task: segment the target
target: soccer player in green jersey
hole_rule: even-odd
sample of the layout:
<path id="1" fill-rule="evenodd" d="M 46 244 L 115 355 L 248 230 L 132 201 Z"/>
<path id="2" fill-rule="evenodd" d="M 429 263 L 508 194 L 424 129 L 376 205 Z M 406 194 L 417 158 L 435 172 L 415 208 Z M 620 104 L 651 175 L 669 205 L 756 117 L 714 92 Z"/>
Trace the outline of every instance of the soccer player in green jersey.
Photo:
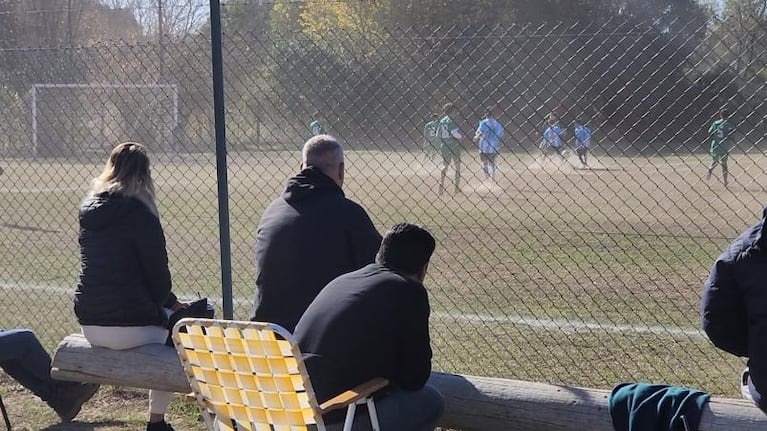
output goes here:
<path id="1" fill-rule="evenodd" d="M 436 154 L 440 147 L 440 140 L 438 135 L 439 125 L 439 117 L 437 113 L 431 113 L 430 120 L 425 125 L 423 133 L 424 141 L 423 150 L 427 160 L 433 160 L 434 155 Z"/>
<path id="2" fill-rule="evenodd" d="M 325 130 L 323 126 L 319 120 L 320 112 L 315 112 L 312 119 L 311 123 L 309 125 L 311 136 L 315 136 L 325 134 Z"/>
<path id="3" fill-rule="evenodd" d="M 452 103 L 449 103 L 444 106 L 444 115 L 439 121 L 439 127 L 438 131 L 440 142 L 440 151 L 443 161 L 439 186 L 439 194 L 441 195 L 444 190 L 444 182 L 450 162 L 454 163 L 455 175 L 454 185 L 456 194 L 460 192 L 461 164 L 461 147 L 460 140 L 463 137 L 457 124 L 453 118 L 456 113 L 456 109 Z"/>
<path id="4" fill-rule="evenodd" d="M 729 121 L 729 112 L 726 108 L 719 111 L 720 118 L 714 121 L 709 128 L 709 133 L 712 139 L 710 148 L 711 160 L 707 175 L 707 180 L 709 180 L 717 164 L 721 164 L 722 170 L 722 177 L 725 188 L 728 186 L 728 157 L 730 149 L 730 136 L 733 130 L 733 126 Z"/>

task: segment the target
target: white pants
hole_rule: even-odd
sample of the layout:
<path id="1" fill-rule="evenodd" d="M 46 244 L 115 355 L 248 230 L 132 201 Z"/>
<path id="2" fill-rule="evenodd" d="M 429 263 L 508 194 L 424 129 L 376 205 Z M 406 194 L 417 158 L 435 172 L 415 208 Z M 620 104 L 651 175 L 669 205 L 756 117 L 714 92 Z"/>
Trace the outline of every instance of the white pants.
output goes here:
<path id="1" fill-rule="evenodd" d="M 121 327 L 91 326 L 82 326 L 82 332 L 86 339 L 94 346 L 103 347 L 115 350 L 124 350 L 143 345 L 156 343 L 164 344 L 168 335 L 168 330 L 159 326 Z M 173 393 L 154 390 L 149 390 L 149 410 L 150 414 L 160 414 L 164 415 L 167 411 L 173 397 Z"/>

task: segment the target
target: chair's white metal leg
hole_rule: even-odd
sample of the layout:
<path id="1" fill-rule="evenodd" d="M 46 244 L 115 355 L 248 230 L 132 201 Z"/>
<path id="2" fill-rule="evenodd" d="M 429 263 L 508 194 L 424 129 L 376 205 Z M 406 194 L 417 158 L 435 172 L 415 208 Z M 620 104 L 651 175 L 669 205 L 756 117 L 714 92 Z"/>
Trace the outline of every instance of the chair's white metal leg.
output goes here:
<path id="1" fill-rule="evenodd" d="M 380 425 L 378 419 L 377 412 L 373 398 L 371 397 L 366 399 L 367 407 L 371 423 L 372 431 L 380 431 Z"/>
<path id="2" fill-rule="evenodd" d="M 217 422 L 218 422 L 215 417 L 211 412 L 206 409 L 201 409 L 201 415 L 206 425 L 206 429 L 209 431 L 218 431 L 219 429 Z"/>
<path id="3" fill-rule="evenodd" d="M 356 409 L 356 405 L 357 404 L 353 403 L 348 406 L 346 417 L 344 424 L 343 431 L 351 431 L 354 419 Z"/>

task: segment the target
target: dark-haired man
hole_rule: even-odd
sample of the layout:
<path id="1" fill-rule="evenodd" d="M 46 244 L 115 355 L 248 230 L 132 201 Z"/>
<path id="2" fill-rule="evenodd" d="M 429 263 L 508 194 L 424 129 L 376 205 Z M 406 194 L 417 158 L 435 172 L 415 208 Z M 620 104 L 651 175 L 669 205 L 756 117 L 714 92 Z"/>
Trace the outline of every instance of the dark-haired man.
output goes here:
<path id="1" fill-rule="evenodd" d="M 335 279 L 326 286 L 308 308 L 296 327 L 295 336 L 305 357 L 307 366 L 318 401 L 323 402 L 344 391 L 378 377 L 386 378 L 391 384 L 376 395 L 376 408 L 381 428 L 405 431 L 432 431 L 444 408 L 444 400 L 437 390 L 426 384 L 431 372 L 431 351 L 428 322 L 430 311 L 427 293 L 423 283 L 435 245 L 435 240 L 427 230 L 411 224 L 398 224 L 385 234 L 374 263 Z M 369 430 L 370 424 L 367 415 L 358 413 L 354 422 L 354 430 Z M 324 419 L 331 427 L 343 421 L 344 416 L 342 411 L 329 413 Z"/>
<path id="2" fill-rule="evenodd" d="M 333 136 L 319 135 L 311 138 L 304 144 L 301 172 L 289 179 L 285 191 L 265 211 L 258 226 L 255 253 L 258 272 L 256 280 L 257 292 L 253 320 L 279 324 L 291 332 L 307 307 L 324 286 L 339 275 L 358 269 L 373 262 L 382 239 L 365 210 L 358 204 L 346 198 L 342 190 L 345 169 L 343 147 Z"/>

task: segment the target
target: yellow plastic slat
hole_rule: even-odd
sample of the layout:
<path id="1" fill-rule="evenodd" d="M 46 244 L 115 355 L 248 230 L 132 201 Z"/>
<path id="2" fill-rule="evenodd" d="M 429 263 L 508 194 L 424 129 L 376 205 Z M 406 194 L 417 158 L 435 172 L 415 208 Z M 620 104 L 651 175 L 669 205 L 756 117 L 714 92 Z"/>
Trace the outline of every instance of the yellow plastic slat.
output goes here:
<path id="1" fill-rule="evenodd" d="M 299 375 L 291 375 L 290 378 L 291 378 L 292 386 L 296 392 L 301 392 L 306 390 L 305 382 L 303 376 Z"/>
<path id="2" fill-rule="evenodd" d="M 271 358 L 268 360 L 270 369 L 272 373 L 277 374 L 290 374 L 288 365 L 285 358 L 281 357 Z"/>
<path id="3" fill-rule="evenodd" d="M 240 389 L 245 390 L 258 390 L 257 383 L 257 379 L 255 375 L 249 374 L 243 374 L 237 373 L 237 385 Z"/>
<path id="4" fill-rule="evenodd" d="M 248 406 L 252 408 L 264 408 L 263 403 L 261 395 L 261 392 L 253 390 L 243 390 L 242 393 L 243 403 Z"/>
<path id="5" fill-rule="evenodd" d="M 237 388 L 237 379 L 235 373 L 231 371 L 219 370 L 217 374 L 219 378 L 220 385 L 227 388 Z"/>
<path id="6" fill-rule="evenodd" d="M 276 388 L 277 392 L 290 393 L 294 393 L 295 391 L 294 387 L 293 382 L 290 376 L 286 375 L 279 375 L 274 377 L 274 381 Z"/>
<path id="7" fill-rule="evenodd" d="M 190 325 L 186 326 L 187 333 L 191 335 L 204 335 L 202 329 L 203 328 L 199 325 Z"/>
<path id="8" fill-rule="evenodd" d="M 300 410 L 301 408 L 300 401 L 297 393 L 280 393 L 281 402 L 284 408 L 290 410 Z"/>
<path id="9" fill-rule="evenodd" d="M 270 376 L 258 376 L 257 381 L 257 385 L 260 390 L 266 392 L 272 393 L 277 392 L 277 386 L 274 377 Z"/>
<path id="10" fill-rule="evenodd" d="M 251 363 L 250 358 L 244 355 L 237 354 L 230 356 L 230 364 L 233 369 L 241 373 L 253 373 L 253 368 L 251 367 Z"/>
<path id="11" fill-rule="evenodd" d="M 214 353 L 211 355 L 212 357 L 213 368 L 220 369 L 232 369 L 231 357 L 228 353 L 224 352 L 225 353 Z"/>
<path id="12" fill-rule="evenodd" d="M 224 389 L 224 398 L 227 403 L 234 405 L 248 405 L 245 401 L 242 396 L 242 392 L 238 389 Z"/>
<path id="13" fill-rule="evenodd" d="M 271 411 L 272 410 L 278 410 L 282 409 L 282 403 L 279 394 L 275 393 L 262 392 L 261 397 L 262 395 L 262 401 L 264 406 Z"/>
<path id="14" fill-rule="evenodd" d="M 250 418 L 249 411 L 250 409 L 242 405 L 230 405 L 229 408 L 230 417 L 239 423 L 250 423 Z"/>
<path id="15" fill-rule="evenodd" d="M 252 372 L 259 374 L 270 374 L 271 370 L 268 359 L 261 357 L 250 357 L 249 361 Z"/>

